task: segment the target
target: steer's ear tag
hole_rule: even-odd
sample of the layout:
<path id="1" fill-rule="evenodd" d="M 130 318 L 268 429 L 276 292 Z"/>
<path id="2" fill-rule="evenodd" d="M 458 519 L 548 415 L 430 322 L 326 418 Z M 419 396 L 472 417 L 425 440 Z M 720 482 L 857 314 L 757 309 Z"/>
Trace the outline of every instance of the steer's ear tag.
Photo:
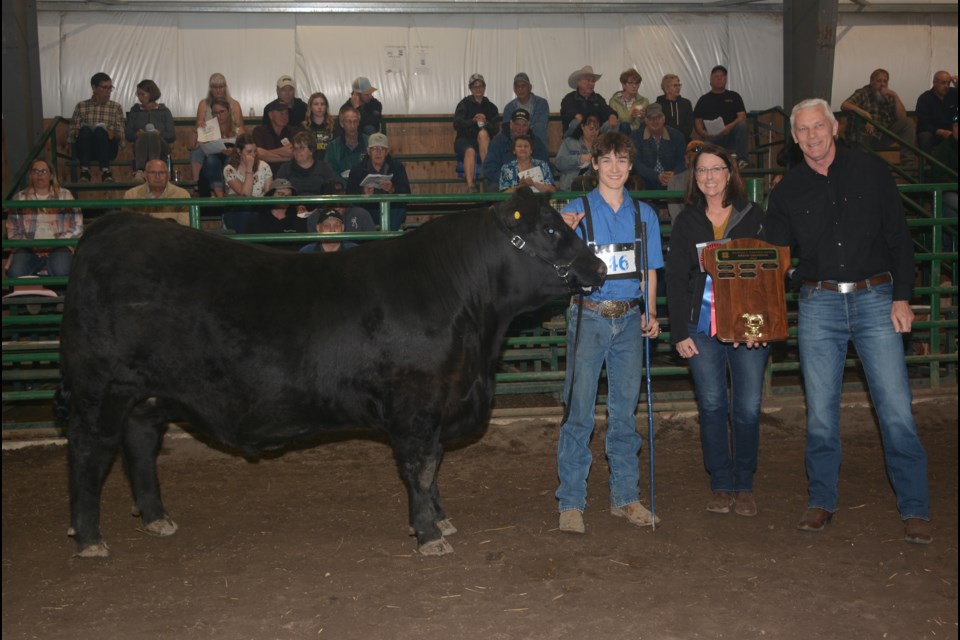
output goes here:
<path id="1" fill-rule="evenodd" d="M 521 215 L 519 211 L 515 211 L 514 214 L 514 216 L 515 220 L 519 220 L 521 217 Z"/>

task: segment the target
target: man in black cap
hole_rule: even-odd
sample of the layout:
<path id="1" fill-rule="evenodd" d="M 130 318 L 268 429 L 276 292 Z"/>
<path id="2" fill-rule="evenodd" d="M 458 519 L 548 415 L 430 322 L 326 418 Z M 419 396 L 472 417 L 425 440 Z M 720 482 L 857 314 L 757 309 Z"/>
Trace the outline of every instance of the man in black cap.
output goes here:
<path id="1" fill-rule="evenodd" d="M 302 129 L 298 126 L 289 124 L 289 105 L 278 98 L 265 106 L 265 114 L 269 120 L 269 124 L 257 126 L 253 132 L 253 139 L 257 146 L 259 158 L 269 164 L 274 176 L 278 171 L 280 166 L 293 158 L 293 136 Z"/>
<path id="2" fill-rule="evenodd" d="M 309 231 L 324 234 L 331 234 L 342 233 L 346 230 L 342 215 L 337 209 L 328 209 L 326 210 L 318 210 L 309 217 L 307 224 Z M 343 241 L 338 240 L 330 242 L 316 242 L 308 244 L 301 249 L 300 253 L 329 253 L 352 248 L 359 245 L 350 241 Z"/>
<path id="3" fill-rule="evenodd" d="M 520 136 L 530 135 L 530 115 L 527 109 L 519 108 L 513 111 L 509 124 L 508 130 L 499 132 L 490 143 L 487 154 L 482 166 L 482 173 L 486 193 L 499 191 L 499 179 L 502 166 L 516 158 L 513 152 L 513 140 Z M 549 162 L 549 152 L 545 142 L 533 134 L 533 157 L 545 162 Z"/>
<path id="4" fill-rule="evenodd" d="M 503 116 L 505 122 L 504 131 L 508 128 L 514 112 L 518 109 L 524 109 L 529 113 L 530 129 L 532 134 L 546 144 L 548 140 L 548 128 L 550 108 L 547 100 L 532 93 L 532 85 L 528 74 L 524 72 L 516 73 L 513 83 L 513 88 L 516 98 L 512 100 L 504 107 Z"/>

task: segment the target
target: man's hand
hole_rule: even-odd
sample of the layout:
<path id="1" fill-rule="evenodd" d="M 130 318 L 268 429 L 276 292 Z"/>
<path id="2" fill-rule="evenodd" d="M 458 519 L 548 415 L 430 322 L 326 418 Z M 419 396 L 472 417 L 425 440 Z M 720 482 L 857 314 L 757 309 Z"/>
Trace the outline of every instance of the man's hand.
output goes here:
<path id="1" fill-rule="evenodd" d="M 910 307 L 908 302 L 903 300 L 893 301 L 891 309 L 890 316 L 894 329 L 898 333 L 906 333 L 910 332 L 915 315 Z"/>
<path id="2" fill-rule="evenodd" d="M 577 213 L 571 212 L 565 212 L 560 214 L 563 217 L 564 221 L 570 228 L 575 230 L 578 226 L 580 222 L 585 216 L 584 212 Z"/>
<path id="3" fill-rule="evenodd" d="M 670 171 L 661 173 L 658 177 L 658 181 L 662 187 L 667 187 L 670 181 L 674 177 L 674 172 Z"/>

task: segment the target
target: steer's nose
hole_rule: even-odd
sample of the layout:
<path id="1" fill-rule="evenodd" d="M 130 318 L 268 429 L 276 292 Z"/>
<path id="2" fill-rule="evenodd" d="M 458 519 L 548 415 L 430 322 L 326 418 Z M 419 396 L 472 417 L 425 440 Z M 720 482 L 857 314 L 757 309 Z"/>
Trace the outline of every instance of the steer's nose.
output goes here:
<path id="1" fill-rule="evenodd" d="M 605 279 L 607 274 L 607 269 L 606 264 L 602 261 L 598 261 L 597 273 L 601 280 L 601 281 Z"/>

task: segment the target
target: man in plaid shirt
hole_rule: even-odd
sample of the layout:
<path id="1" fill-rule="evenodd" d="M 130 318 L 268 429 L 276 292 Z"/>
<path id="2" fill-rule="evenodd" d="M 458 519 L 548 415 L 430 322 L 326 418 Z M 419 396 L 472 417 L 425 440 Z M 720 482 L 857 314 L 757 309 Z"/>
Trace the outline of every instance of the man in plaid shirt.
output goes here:
<path id="1" fill-rule="evenodd" d="M 907 116 L 906 110 L 898 94 L 889 87 L 889 73 L 883 69 L 877 69 L 870 75 L 870 83 L 858 89 L 846 100 L 842 103 L 841 109 L 845 111 L 854 111 L 891 131 L 910 144 L 916 144 L 916 129 L 915 122 Z M 862 132 L 861 141 L 870 148 L 878 150 L 890 147 L 894 141 L 891 137 L 876 129 L 872 123 L 864 123 L 855 117 L 852 121 L 852 126 Z"/>
<path id="2" fill-rule="evenodd" d="M 105 73 L 99 72 L 92 76 L 91 83 L 93 94 L 91 98 L 80 102 L 76 105 L 72 118 L 68 140 L 73 143 L 75 157 L 81 167 L 79 181 L 84 182 L 91 181 L 89 168 L 92 162 L 97 162 L 101 170 L 101 180 L 108 183 L 114 180 L 109 168 L 112 160 L 116 158 L 119 149 L 124 143 L 125 116 L 121 105 L 109 99 L 114 88 L 111 78 Z"/>

